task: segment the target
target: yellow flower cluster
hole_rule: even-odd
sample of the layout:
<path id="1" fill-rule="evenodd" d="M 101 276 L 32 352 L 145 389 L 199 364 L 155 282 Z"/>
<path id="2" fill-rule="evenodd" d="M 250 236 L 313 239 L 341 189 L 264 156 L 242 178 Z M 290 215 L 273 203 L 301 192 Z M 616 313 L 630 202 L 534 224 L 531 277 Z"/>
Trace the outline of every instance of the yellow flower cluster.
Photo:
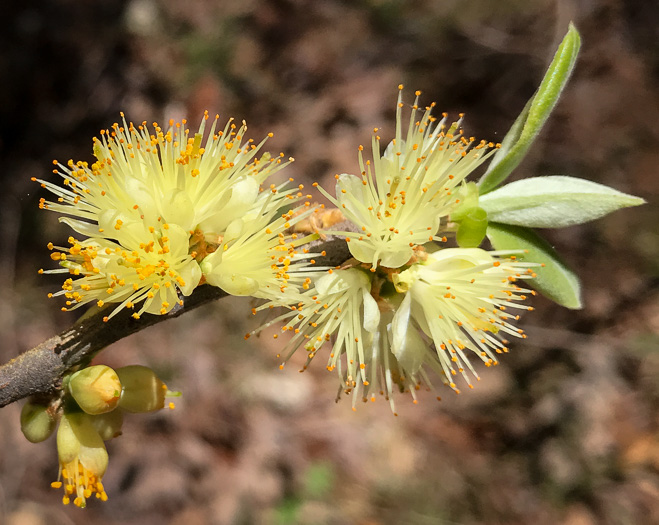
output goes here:
<path id="1" fill-rule="evenodd" d="M 207 113 L 193 137 L 184 122 L 171 122 L 166 130 L 154 123 L 152 133 L 146 123 L 136 126 L 123 118 L 94 141 L 95 163 L 69 161 L 65 164 L 56 163 L 55 173 L 63 179 L 63 186 L 43 180 L 38 181 L 58 198 L 54 201 L 41 200 L 40 207 L 62 214 L 60 221 L 71 227 L 82 238 L 70 237 L 67 246 L 50 246 L 52 259 L 60 263 L 61 268 L 41 272 L 70 274 L 55 296 L 62 295 L 67 299 L 65 309 L 74 309 L 90 303 L 102 307 L 108 303 L 115 305 L 106 318 L 110 318 L 124 308 L 133 309 L 135 319 L 144 314 L 167 314 L 204 281 L 212 282 L 232 294 L 241 295 L 277 284 L 293 272 L 283 271 L 284 263 L 305 266 L 306 255 L 291 253 L 281 262 L 262 264 L 279 253 L 278 243 L 292 224 L 307 217 L 312 211 L 309 203 L 281 219 L 280 209 L 310 198 L 298 188 L 288 188 L 288 183 L 263 187 L 266 180 L 293 160 L 260 152 L 267 138 L 257 144 L 244 138 L 248 126 L 230 121 L 217 132 L 217 116 L 206 134 Z M 265 242 L 269 247 L 256 265 L 248 254 L 237 254 L 246 244 L 257 245 Z M 249 275 L 238 275 L 234 269 L 251 262 Z M 302 239 L 292 240 L 293 247 L 300 246 Z"/>
<path id="2" fill-rule="evenodd" d="M 182 123 L 169 122 L 169 128 L 136 126 L 124 119 L 94 141 L 95 162 L 58 163 L 55 171 L 63 180 L 63 186 L 40 180 L 58 199 L 40 202 L 42 207 L 59 213 L 80 238 L 70 237 L 68 247 L 48 246 L 61 268 L 47 271 L 69 273 L 60 292 L 68 310 L 92 303 L 101 308 L 112 302 L 106 321 L 125 307 L 134 311 L 133 316 L 167 314 L 204 282 L 234 295 L 247 295 L 267 300 L 253 311 L 281 307 L 286 309 L 274 322 L 284 321 L 283 332 L 292 336 L 282 351 L 284 363 L 300 345 L 307 351 L 309 361 L 325 346 L 330 347 L 327 367 L 340 373 L 341 388 L 355 400 L 372 398 L 375 390 L 383 393 L 395 411 L 393 393 L 397 390 L 415 392 L 423 384 L 431 384 L 427 371 L 434 370 L 442 381 L 458 393 L 457 374 L 471 387 L 471 377 L 479 378 L 469 356 L 496 365 L 498 353 L 507 351 L 507 336 L 524 336 L 514 325 L 517 315 L 510 314 L 531 292 L 517 282 L 533 277 L 533 264 L 518 261 L 516 252 L 490 252 L 477 248 L 440 248 L 456 230 L 450 219 L 471 210 L 464 203 L 475 197 L 465 178 L 497 150 L 500 145 L 463 136 L 460 120 L 453 122 L 433 116 L 434 104 L 421 109 L 418 91 L 407 122 L 403 117 L 403 87 L 399 85 L 394 140 L 382 151 L 377 128 L 372 140 L 372 159 L 365 160 L 361 145 L 358 153 L 359 175 L 337 175 L 335 196 L 319 187 L 337 210 L 316 216 L 303 186 L 266 184 L 266 180 L 293 160 L 261 151 L 267 138 L 257 144 L 245 139 L 246 127 L 230 121 L 217 132 L 217 116 L 206 133 L 207 113 L 194 136 Z M 344 238 L 353 257 L 340 268 L 318 268 L 307 244 L 327 234 Z M 352 227 L 334 229 L 333 224 L 348 221 Z"/>

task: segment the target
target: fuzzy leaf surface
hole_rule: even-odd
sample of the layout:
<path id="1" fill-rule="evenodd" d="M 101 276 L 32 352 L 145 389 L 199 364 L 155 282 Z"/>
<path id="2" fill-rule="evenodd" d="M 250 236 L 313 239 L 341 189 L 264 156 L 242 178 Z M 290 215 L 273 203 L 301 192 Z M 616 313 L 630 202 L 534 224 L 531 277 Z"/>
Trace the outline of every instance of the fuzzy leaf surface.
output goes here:
<path id="1" fill-rule="evenodd" d="M 537 91 L 513 124 L 503 140 L 500 149 L 494 156 L 487 170 L 478 183 L 481 195 L 488 193 L 502 183 L 519 164 L 522 160 L 554 108 L 574 68 L 581 43 L 580 36 L 574 25 L 570 23 L 568 31 L 562 41 Z"/>
<path id="2" fill-rule="evenodd" d="M 544 228 L 560 228 L 592 221 L 619 209 L 644 204 L 643 199 L 620 192 L 610 187 L 585 180 L 566 176 L 547 176 L 520 180 L 509 184 L 479 198 L 480 206 L 486 211 L 490 221 L 513 225 Z"/>

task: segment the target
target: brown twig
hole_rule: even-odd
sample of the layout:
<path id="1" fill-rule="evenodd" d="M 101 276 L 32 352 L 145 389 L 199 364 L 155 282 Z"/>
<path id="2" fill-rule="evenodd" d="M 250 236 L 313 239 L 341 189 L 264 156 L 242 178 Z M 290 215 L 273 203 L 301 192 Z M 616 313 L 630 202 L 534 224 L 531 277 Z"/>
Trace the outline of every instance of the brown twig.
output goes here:
<path id="1" fill-rule="evenodd" d="M 185 299 L 184 305 L 163 316 L 144 314 L 138 321 L 131 317 L 132 311 L 124 309 L 106 323 L 101 319 L 108 313 L 104 310 L 96 313 L 75 324 L 70 328 L 27 351 L 0 367 L 0 407 L 34 394 L 51 392 L 57 389 L 62 376 L 71 368 L 91 359 L 95 354 L 116 341 L 150 326 L 178 316 L 195 308 L 226 295 L 221 289 L 207 285 L 203 285 Z"/>

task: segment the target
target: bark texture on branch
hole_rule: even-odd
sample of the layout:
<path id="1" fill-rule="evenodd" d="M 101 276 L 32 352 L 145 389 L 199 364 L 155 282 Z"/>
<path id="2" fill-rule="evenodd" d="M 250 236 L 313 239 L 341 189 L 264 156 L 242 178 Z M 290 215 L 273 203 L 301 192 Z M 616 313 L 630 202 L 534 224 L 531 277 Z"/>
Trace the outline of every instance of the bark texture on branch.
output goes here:
<path id="1" fill-rule="evenodd" d="M 195 308 L 226 295 L 221 289 L 207 285 L 203 285 L 185 299 L 184 306 L 176 308 L 166 315 L 155 315 L 143 314 L 139 320 L 132 318 L 132 310 L 124 309 L 107 322 L 102 320 L 108 311 L 103 310 L 86 318 L 0 367 L 0 407 L 34 394 L 51 392 L 57 389 L 62 377 L 69 369 L 91 359 L 94 355 L 107 346 L 127 336 L 153 325 L 181 315 Z"/>

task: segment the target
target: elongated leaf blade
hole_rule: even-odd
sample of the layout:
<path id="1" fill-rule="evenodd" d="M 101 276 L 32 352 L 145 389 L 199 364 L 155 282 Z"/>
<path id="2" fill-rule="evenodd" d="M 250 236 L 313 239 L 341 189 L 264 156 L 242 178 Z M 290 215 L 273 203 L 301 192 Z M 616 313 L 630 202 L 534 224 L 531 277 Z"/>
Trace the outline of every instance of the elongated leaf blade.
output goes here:
<path id="1" fill-rule="evenodd" d="M 490 221 L 514 225 L 545 228 L 559 228 L 592 221 L 619 209 L 644 204 L 643 199 L 617 191 L 613 188 L 582 179 L 565 176 L 548 176 L 520 180 L 501 187 L 479 198 L 480 206 L 486 211 Z"/>
<path id="2" fill-rule="evenodd" d="M 524 254 L 517 256 L 521 260 L 539 263 L 545 265 L 534 269 L 537 277 L 530 281 L 530 285 L 550 299 L 561 305 L 571 309 L 582 309 L 581 292 L 581 287 L 577 276 L 561 259 L 549 243 L 532 230 L 517 226 L 512 226 L 495 223 L 489 223 L 487 235 L 496 250 L 524 250 Z"/>
<path id="3" fill-rule="evenodd" d="M 561 43 L 536 93 L 526 106 L 509 131 L 503 141 L 500 149 L 493 158 L 486 172 L 478 183 L 481 195 L 485 194 L 493 190 L 506 179 L 522 160 L 555 106 L 566 84 L 575 65 L 580 46 L 580 35 L 571 22 L 568 31 Z"/>

